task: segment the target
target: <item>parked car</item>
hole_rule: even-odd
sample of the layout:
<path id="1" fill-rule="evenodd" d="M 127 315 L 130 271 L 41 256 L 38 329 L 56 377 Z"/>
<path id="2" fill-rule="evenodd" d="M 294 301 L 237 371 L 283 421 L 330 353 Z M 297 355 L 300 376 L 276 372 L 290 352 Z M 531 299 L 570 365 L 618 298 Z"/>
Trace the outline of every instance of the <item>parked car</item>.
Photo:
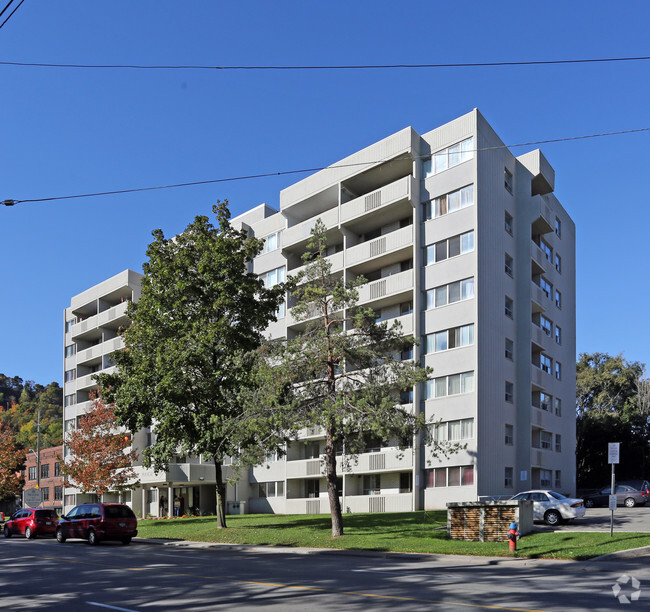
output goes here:
<path id="1" fill-rule="evenodd" d="M 643 505 L 649 500 L 645 492 L 624 484 L 615 484 L 615 492 L 617 499 L 617 505 L 623 505 L 630 508 L 640 504 Z M 584 496 L 584 502 L 586 507 L 603 506 L 608 506 L 609 502 L 609 496 L 611 492 L 611 486 L 608 486 L 593 494 L 588 494 Z"/>
<path id="2" fill-rule="evenodd" d="M 54 536 L 57 526 L 59 520 L 58 516 L 54 510 L 26 508 L 17 511 L 5 522 L 3 531 L 5 538 L 9 538 L 13 535 L 23 535 L 28 539 L 35 538 L 44 535 Z"/>
<path id="3" fill-rule="evenodd" d="M 125 505 L 116 503 L 89 503 L 75 506 L 66 516 L 62 516 L 56 529 L 56 538 L 59 543 L 63 543 L 69 538 L 76 538 L 87 539 L 90 545 L 96 545 L 105 540 L 116 540 L 128 545 L 137 534 L 137 519 L 131 508 Z"/>
<path id="4" fill-rule="evenodd" d="M 549 490 L 533 490 L 519 493 L 511 498 L 511 500 L 529 500 L 533 501 L 533 519 L 543 521 L 552 526 L 559 524 L 564 520 L 582 517 L 585 515 L 585 507 L 582 499 L 572 498 L 568 498 L 557 492 Z"/>
<path id="5" fill-rule="evenodd" d="M 617 481 L 616 485 L 617 484 L 625 485 L 630 486 L 635 489 L 645 492 L 647 502 L 650 502 L 650 482 L 642 479 L 636 480 L 625 480 Z"/>

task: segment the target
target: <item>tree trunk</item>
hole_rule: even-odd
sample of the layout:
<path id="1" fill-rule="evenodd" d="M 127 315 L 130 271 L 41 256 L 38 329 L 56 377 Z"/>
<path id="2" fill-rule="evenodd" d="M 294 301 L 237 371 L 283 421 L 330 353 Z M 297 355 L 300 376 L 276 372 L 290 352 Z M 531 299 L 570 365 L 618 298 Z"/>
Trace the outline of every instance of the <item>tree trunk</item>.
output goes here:
<path id="1" fill-rule="evenodd" d="M 336 459 L 336 452 L 333 440 L 332 428 L 328 426 L 326 434 L 326 450 L 325 454 L 326 472 L 328 496 L 330 505 L 332 528 L 332 537 L 338 537 L 343 535 L 343 526 L 342 513 L 337 486 Z"/>
<path id="2" fill-rule="evenodd" d="M 216 504 L 217 528 L 226 528 L 226 487 L 223 481 L 222 470 L 222 466 L 221 462 L 215 459 L 216 491 Z"/>

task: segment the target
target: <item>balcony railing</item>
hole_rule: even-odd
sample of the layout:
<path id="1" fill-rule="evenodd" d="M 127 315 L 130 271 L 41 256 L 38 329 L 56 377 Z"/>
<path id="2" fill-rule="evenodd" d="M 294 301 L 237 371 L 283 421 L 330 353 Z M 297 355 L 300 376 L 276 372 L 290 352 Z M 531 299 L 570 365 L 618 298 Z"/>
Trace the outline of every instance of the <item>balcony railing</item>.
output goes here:
<path id="1" fill-rule="evenodd" d="M 288 228 L 284 230 L 282 235 L 283 247 L 288 247 L 294 244 L 300 243 L 308 240 L 315 225 L 319 218 L 328 230 L 338 225 L 338 207 L 326 211 L 313 218 Z"/>
<path id="2" fill-rule="evenodd" d="M 128 301 L 126 301 L 77 323 L 70 328 L 72 339 L 80 335 L 87 331 L 100 327 L 114 320 L 125 316 L 128 305 Z"/>
<path id="3" fill-rule="evenodd" d="M 366 303 L 386 297 L 408 291 L 412 291 L 414 280 L 413 270 L 409 270 L 368 283 L 359 288 L 359 303 Z"/>
<path id="4" fill-rule="evenodd" d="M 380 208 L 384 208 L 396 202 L 403 200 L 411 200 L 415 179 L 411 176 L 406 176 L 394 182 L 379 189 L 347 202 L 341 206 L 341 223 L 345 223 L 372 213 Z"/>
<path id="5" fill-rule="evenodd" d="M 357 245 L 348 249 L 346 255 L 346 260 L 347 266 L 351 266 L 366 262 L 370 259 L 412 246 L 413 242 L 413 226 L 410 225 L 377 238 Z"/>

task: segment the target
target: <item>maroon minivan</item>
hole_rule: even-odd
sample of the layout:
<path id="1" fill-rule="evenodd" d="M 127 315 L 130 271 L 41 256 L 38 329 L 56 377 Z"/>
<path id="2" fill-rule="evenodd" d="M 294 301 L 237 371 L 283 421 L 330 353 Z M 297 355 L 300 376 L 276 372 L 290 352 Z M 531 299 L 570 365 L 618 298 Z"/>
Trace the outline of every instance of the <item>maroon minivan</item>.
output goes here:
<path id="1" fill-rule="evenodd" d="M 137 534 L 137 519 L 131 509 L 126 505 L 115 503 L 86 503 L 75 507 L 65 516 L 61 517 L 56 530 L 56 538 L 58 542 L 63 543 L 69 538 L 76 538 L 87 539 L 90 545 L 96 545 L 105 540 L 113 540 L 120 541 L 127 546 Z"/>
<path id="2" fill-rule="evenodd" d="M 25 508 L 15 512 L 5 524 L 4 529 L 4 534 L 5 538 L 9 538 L 13 535 L 23 535 L 30 540 L 40 535 L 47 535 L 54 536 L 59 518 L 54 510 Z"/>

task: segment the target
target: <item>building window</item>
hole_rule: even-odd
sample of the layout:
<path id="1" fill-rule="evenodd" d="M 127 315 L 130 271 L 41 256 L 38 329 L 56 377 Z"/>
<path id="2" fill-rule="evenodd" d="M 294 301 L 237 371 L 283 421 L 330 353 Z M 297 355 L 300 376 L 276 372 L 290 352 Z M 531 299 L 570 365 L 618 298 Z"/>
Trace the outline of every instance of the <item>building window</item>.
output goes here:
<path id="1" fill-rule="evenodd" d="M 424 247 L 424 264 L 429 265 L 435 263 L 470 252 L 474 250 L 474 230 L 458 235 L 452 237 Z"/>
<path id="2" fill-rule="evenodd" d="M 434 333 L 424 336 L 424 354 L 444 351 L 474 344 L 474 323 Z"/>
<path id="3" fill-rule="evenodd" d="M 425 488 L 435 487 L 458 486 L 472 486 L 474 483 L 474 470 L 473 466 L 453 466 L 455 467 L 429 469 L 425 471 Z"/>
<path id="4" fill-rule="evenodd" d="M 513 403 L 514 399 L 514 385 L 512 382 L 506 381 L 505 384 L 505 401 L 509 403 Z"/>
<path id="5" fill-rule="evenodd" d="M 60 462 L 55 462 L 54 467 L 54 477 L 58 477 L 61 475 L 60 468 Z"/>
<path id="6" fill-rule="evenodd" d="M 505 215 L 505 229 L 508 234 L 513 235 L 513 217 L 506 210 Z"/>
<path id="7" fill-rule="evenodd" d="M 561 295 L 560 291 L 556 290 L 555 293 L 555 303 L 557 307 L 561 309 Z"/>
<path id="8" fill-rule="evenodd" d="M 556 397 L 554 401 L 555 411 L 556 416 L 561 416 L 562 412 L 561 399 Z"/>
<path id="9" fill-rule="evenodd" d="M 513 259 L 507 252 L 505 255 L 505 273 L 511 277 L 513 276 Z"/>
<path id="10" fill-rule="evenodd" d="M 285 267 L 281 265 L 281 267 L 268 271 L 259 275 L 259 278 L 263 280 L 264 286 L 268 288 L 276 285 L 285 281 Z"/>
<path id="11" fill-rule="evenodd" d="M 541 352 L 540 357 L 540 369 L 546 373 L 551 374 L 552 364 L 552 359 L 547 355 Z"/>
<path id="12" fill-rule="evenodd" d="M 555 340 L 557 344 L 561 344 L 561 329 L 560 327 L 556 325 L 555 330 Z"/>
<path id="13" fill-rule="evenodd" d="M 279 305 L 277 312 L 276 311 L 276 316 L 278 319 L 283 318 L 286 316 L 286 305 L 284 301 Z"/>
<path id="14" fill-rule="evenodd" d="M 281 246 L 281 237 L 282 231 L 277 232 L 269 235 L 264 239 L 264 243 L 262 253 L 263 254 L 279 249 Z"/>
<path id="15" fill-rule="evenodd" d="M 434 378 L 426 381 L 424 392 L 424 399 L 433 399 L 446 396 L 474 392 L 474 371 Z"/>
<path id="16" fill-rule="evenodd" d="M 71 395 L 66 395 L 64 399 L 64 403 L 65 407 L 67 407 L 75 404 L 75 394 L 69 394 Z"/>
<path id="17" fill-rule="evenodd" d="M 65 357 L 70 357 L 75 355 L 76 351 L 76 345 L 74 344 L 70 344 L 72 345 L 67 345 L 65 348 Z"/>
<path id="18" fill-rule="evenodd" d="M 511 194 L 513 193 L 513 174 L 507 169 L 509 168 L 504 168 L 504 185 L 506 190 Z"/>
<path id="19" fill-rule="evenodd" d="M 540 315 L 540 327 L 549 338 L 552 334 L 552 329 L 553 325 L 551 321 L 543 315 Z"/>
<path id="20" fill-rule="evenodd" d="M 555 232 L 557 236 L 561 238 L 561 221 L 556 216 L 555 221 Z"/>
<path id="21" fill-rule="evenodd" d="M 561 452 L 562 448 L 561 440 L 561 436 L 560 434 L 556 434 L 555 437 L 555 451 L 557 452 Z"/>
<path id="22" fill-rule="evenodd" d="M 561 474 L 561 470 L 555 470 L 555 483 L 554 485 L 555 489 L 561 489 L 562 485 Z"/>
<path id="23" fill-rule="evenodd" d="M 65 495 L 65 505 L 68 506 L 74 506 L 76 502 L 74 494 L 68 494 L 70 495 Z"/>
<path id="24" fill-rule="evenodd" d="M 511 297 L 506 296 L 505 299 L 505 315 L 510 318 L 512 319 L 513 317 L 514 303 Z"/>
<path id="25" fill-rule="evenodd" d="M 412 472 L 400 472 L 400 478 L 399 493 L 412 493 L 412 485 L 413 481 L 412 476 Z"/>
<path id="26" fill-rule="evenodd" d="M 474 422 L 473 417 L 468 419 L 454 420 L 435 424 L 430 426 L 431 438 L 436 442 L 465 440 L 474 438 L 473 428 Z"/>
<path id="27" fill-rule="evenodd" d="M 50 497 L 50 491 L 49 487 L 43 487 L 41 488 L 42 492 L 42 497 L 43 501 L 49 501 Z"/>
<path id="28" fill-rule="evenodd" d="M 510 360 L 514 360 L 514 344 L 512 340 L 507 338 L 505 340 L 505 355 L 506 359 Z"/>
<path id="29" fill-rule="evenodd" d="M 28 468 L 28 479 L 31 480 L 36 480 L 37 478 L 37 473 L 36 468 L 37 467 L 33 466 Z"/>
<path id="30" fill-rule="evenodd" d="M 425 293 L 426 309 L 430 309 L 465 300 L 470 299 L 474 297 L 474 277 L 470 278 L 437 287 L 426 291 Z"/>
<path id="31" fill-rule="evenodd" d="M 71 331 L 71 327 L 76 323 L 76 318 L 72 318 L 74 319 L 67 320 L 65 323 L 65 331 L 66 333 Z"/>
<path id="32" fill-rule="evenodd" d="M 471 137 L 460 142 L 437 152 L 431 158 L 424 161 L 424 172 L 425 178 L 453 167 L 465 161 L 472 159 L 474 155 L 474 139 Z"/>
<path id="33" fill-rule="evenodd" d="M 284 481 L 272 481 L 270 482 L 265 482 L 257 483 L 257 490 L 253 484 L 252 496 L 261 498 L 280 497 L 284 497 Z"/>
<path id="34" fill-rule="evenodd" d="M 49 464 L 41 464 L 41 478 L 49 478 Z"/>
<path id="35" fill-rule="evenodd" d="M 513 486 L 513 471 L 514 473 L 513 467 L 505 467 L 504 478 L 504 487 L 507 488 L 512 488 Z"/>
<path id="36" fill-rule="evenodd" d="M 545 240 L 540 239 L 540 247 L 544 254 L 548 262 L 552 262 L 552 257 L 553 253 L 552 249 L 549 244 L 544 241 Z"/>
<path id="37" fill-rule="evenodd" d="M 378 495 L 381 493 L 380 476 L 379 474 L 373 474 L 369 475 L 363 475 L 363 495 Z"/>
<path id="38" fill-rule="evenodd" d="M 72 369 L 72 370 L 65 371 L 64 380 L 66 382 L 70 382 L 75 380 L 76 378 L 76 369 Z"/>
<path id="39" fill-rule="evenodd" d="M 555 257 L 555 268 L 558 273 L 561 273 L 561 258 L 556 252 Z"/>
<path id="40" fill-rule="evenodd" d="M 76 427 L 76 418 L 71 418 L 73 419 L 69 419 L 65 420 L 64 427 L 64 431 L 67 432 L 74 430 Z"/>
<path id="41" fill-rule="evenodd" d="M 305 480 L 305 498 L 319 498 L 319 480 L 315 479 L 311 479 L 309 480 Z"/>
<path id="42" fill-rule="evenodd" d="M 61 486 L 55 486 L 54 489 L 54 499 L 55 501 L 59 501 L 63 499 L 63 487 Z"/>
<path id="43" fill-rule="evenodd" d="M 550 488 L 552 485 L 551 479 L 552 477 L 552 470 L 546 470 L 542 469 L 540 472 L 540 487 L 545 488 Z"/>
<path id="44" fill-rule="evenodd" d="M 423 204 L 423 215 L 425 221 L 451 213 L 474 204 L 474 190 L 473 185 L 470 185 L 434 199 Z"/>
<path id="45" fill-rule="evenodd" d="M 510 446 L 514 444 L 514 426 L 511 424 L 505 424 L 505 445 L 506 445 Z"/>
<path id="46" fill-rule="evenodd" d="M 555 377 L 557 380 L 561 380 L 562 376 L 561 375 L 561 370 L 562 368 L 561 363 L 556 361 L 555 364 Z"/>
<path id="47" fill-rule="evenodd" d="M 548 299 L 552 299 L 552 293 L 553 289 L 552 285 L 548 280 L 541 276 L 540 281 L 540 287 Z"/>
<path id="48" fill-rule="evenodd" d="M 551 449 L 552 439 L 552 434 L 547 431 L 540 431 L 540 446 L 542 449 L 549 450 Z"/>

